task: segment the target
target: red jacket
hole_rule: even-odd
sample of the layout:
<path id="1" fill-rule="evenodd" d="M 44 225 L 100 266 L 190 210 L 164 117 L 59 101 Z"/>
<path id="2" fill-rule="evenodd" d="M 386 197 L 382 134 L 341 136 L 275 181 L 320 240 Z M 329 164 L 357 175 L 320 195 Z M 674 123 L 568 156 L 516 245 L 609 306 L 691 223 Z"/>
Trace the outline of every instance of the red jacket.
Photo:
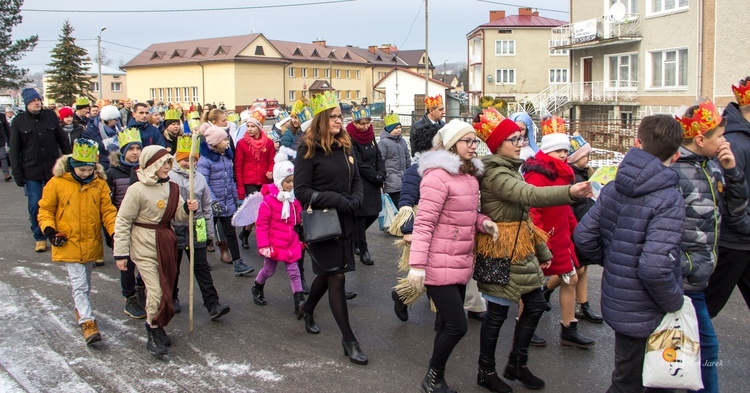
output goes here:
<path id="1" fill-rule="evenodd" d="M 543 269 L 545 276 L 564 274 L 573 270 L 573 265 L 578 268 L 578 262 L 572 240 L 572 235 L 577 223 L 571 207 L 567 204 L 542 208 L 531 208 L 529 213 L 535 225 L 549 234 L 548 246 L 553 255 L 552 263 L 548 269 Z M 573 183 L 574 175 L 567 163 L 549 156 L 540 150 L 533 158 L 527 159 L 521 168 L 526 182 L 538 187 L 566 185 Z"/>
<path id="2" fill-rule="evenodd" d="M 272 139 L 268 137 L 266 145 L 257 160 L 253 155 L 248 144 L 242 139 L 238 142 L 236 147 L 234 167 L 239 199 L 242 200 L 245 198 L 245 185 L 254 185 L 259 186 L 273 182 L 268 178 L 266 174 L 273 171 L 274 157 L 276 153 Z"/>
<path id="3" fill-rule="evenodd" d="M 263 185 L 260 192 L 263 196 L 263 201 L 259 207 L 258 216 L 256 223 L 256 239 L 258 249 L 271 247 L 271 259 L 277 261 L 288 263 L 296 263 L 302 256 L 302 245 L 293 227 L 301 223 L 301 213 L 302 207 L 299 201 L 295 199 L 290 205 L 290 216 L 286 219 L 281 219 L 283 203 L 276 198 L 280 190 L 273 184 Z"/>

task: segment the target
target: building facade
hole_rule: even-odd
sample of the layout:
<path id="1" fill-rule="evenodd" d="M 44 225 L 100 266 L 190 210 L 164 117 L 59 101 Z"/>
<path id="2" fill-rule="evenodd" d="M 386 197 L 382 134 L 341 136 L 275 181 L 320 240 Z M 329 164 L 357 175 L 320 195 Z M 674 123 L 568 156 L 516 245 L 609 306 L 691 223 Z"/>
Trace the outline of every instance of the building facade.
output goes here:
<path id="1" fill-rule="evenodd" d="M 114 101 L 127 98 L 127 77 L 124 71 L 109 66 L 101 65 L 102 79 L 102 98 L 107 100 Z M 100 87 L 98 77 L 98 64 L 94 62 L 86 63 L 88 67 L 87 75 L 90 77 L 89 92 L 94 98 L 98 97 Z M 46 91 L 50 81 L 45 73 L 42 80 L 43 86 L 43 90 Z M 47 103 L 55 103 L 51 98 L 46 98 Z M 68 105 L 72 103 L 64 103 Z"/>

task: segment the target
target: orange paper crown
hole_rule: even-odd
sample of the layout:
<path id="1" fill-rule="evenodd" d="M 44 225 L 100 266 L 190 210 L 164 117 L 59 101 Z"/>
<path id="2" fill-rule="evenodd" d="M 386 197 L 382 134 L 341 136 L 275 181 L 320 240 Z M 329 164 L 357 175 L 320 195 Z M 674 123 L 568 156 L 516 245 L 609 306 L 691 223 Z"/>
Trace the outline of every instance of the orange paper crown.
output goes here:
<path id="1" fill-rule="evenodd" d="M 483 141 L 487 141 L 489 137 L 495 129 L 505 118 L 502 114 L 500 114 L 493 106 L 485 109 L 478 115 L 479 121 L 472 123 L 478 137 Z"/>
<path id="2" fill-rule="evenodd" d="M 736 98 L 737 102 L 740 106 L 750 105 L 750 82 L 743 85 L 741 81 L 737 86 L 732 85 L 732 90 Z"/>
<path id="3" fill-rule="evenodd" d="M 699 104 L 699 106 L 694 112 L 692 117 L 682 116 L 674 116 L 680 123 L 683 129 L 683 138 L 687 139 L 702 135 L 708 131 L 718 126 L 722 122 L 722 117 L 713 102 L 707 100 Z"/>
<path id="4" fill-rule="evenodd" d="M 265 120 L 265 116 L 261 111 L 257 110 L 251 112 L 251 117 L 256 119 L 261 123 L 259 124 L 263 125 Z"/>
<path id="5" fill-rule="evenodd" d="M 437 95 L 433 97 L 427 96 L 425 99 L 425 103 L 427 108 L 432 108 L 440 106 L 444 105 L 443 104 L 443 99 L 441 95 Z"/>
<path id="6" fill-rule="evenodd" d="M 542 135 L 546 135 L 556 133 L 566 133 L 565 122 L 563 119 L 557 116 L 553 116 L 542 120 L 541 125 L 542 131 Z"/>

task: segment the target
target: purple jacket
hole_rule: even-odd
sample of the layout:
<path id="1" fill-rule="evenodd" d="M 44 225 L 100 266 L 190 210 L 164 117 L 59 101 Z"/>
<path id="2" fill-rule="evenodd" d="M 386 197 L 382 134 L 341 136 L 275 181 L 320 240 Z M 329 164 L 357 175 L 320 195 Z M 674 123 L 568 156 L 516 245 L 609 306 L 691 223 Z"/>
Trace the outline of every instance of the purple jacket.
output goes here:
<path id="1" fill-rule="evenodd" d="M 221 214 L 215 215 L 218 217 L 225 217 L 233 215 L 237 208 L 236 204 L 237 196 L 237 188 L 235 183 L 231 149 L 227 149 L 224 154 L 220 154 L 210 149 L 205 141 L 201 141 L 200 146 L 200 158 L 197 165 L 196 170 L 206 178 L 210 190 L 212 202 L 219 202 L 223 209 Z"/>

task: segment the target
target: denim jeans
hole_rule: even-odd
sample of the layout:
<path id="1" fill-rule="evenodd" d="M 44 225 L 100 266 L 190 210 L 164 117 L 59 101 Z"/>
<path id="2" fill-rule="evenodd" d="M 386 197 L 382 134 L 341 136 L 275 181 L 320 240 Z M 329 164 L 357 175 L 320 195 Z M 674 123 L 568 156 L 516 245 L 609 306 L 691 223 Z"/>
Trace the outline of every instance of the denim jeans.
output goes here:
<path id="1" fill-rule="evenodd" d="M 42 196 L 42 191 L 44 186 L 44 182 L 39 180 L 26 180 L 26 184 L 24 188 L 24 193 L 28 201 L 28 209 L 32 232 L 35 240 L 40 241 L 46 240 L 46 238 L 40 229 L 37 216 L 38 214 L 39 207 L 38 203 Z"/>
<path id="2" fill-rule="evenodd" d="M 718 361 L 719 343 L 713 327 L 706 303 L 704 292 L 687 292 L 686 290 L 685 295 L 691 298 L 696 314 L 700 339 L 701 363 L 701 375 L 704 387 L 704 389 L 696 391 L 702 393 L 718 393 Z"/>
<path id="3" fill-rule="evenodd" d="M 88 263 L 65 263 L 67 269 L 72 291 L 75 307 L 79 315 L 79 325 L 87 321 L 91 321 L 95 320 L 92 315 L 91 305 L 89 297 L 91 286 L 91 277 L 93 266 L 93 262 Z"/>

